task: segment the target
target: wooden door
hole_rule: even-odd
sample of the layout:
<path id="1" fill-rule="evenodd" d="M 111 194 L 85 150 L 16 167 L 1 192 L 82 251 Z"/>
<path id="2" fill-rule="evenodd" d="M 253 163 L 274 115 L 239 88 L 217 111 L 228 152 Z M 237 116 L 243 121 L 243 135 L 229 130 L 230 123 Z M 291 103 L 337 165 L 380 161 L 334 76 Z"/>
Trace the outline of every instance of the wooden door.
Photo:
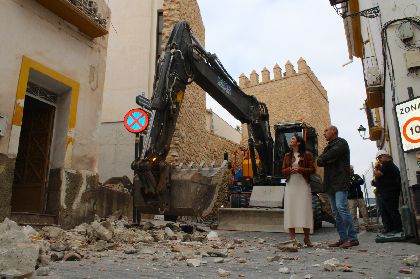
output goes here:
<path id="1" fill-rule="evenodd" d="M 45 196 L 49 169 L 49 160 L 55 112 L 55 107 L 26 95 L 24 107 L 23 118 L 20 136 L 18 154 L 16 159 L 14 181 L 12 195 L 12 212 L 24 212 L 43 213 Z"/>

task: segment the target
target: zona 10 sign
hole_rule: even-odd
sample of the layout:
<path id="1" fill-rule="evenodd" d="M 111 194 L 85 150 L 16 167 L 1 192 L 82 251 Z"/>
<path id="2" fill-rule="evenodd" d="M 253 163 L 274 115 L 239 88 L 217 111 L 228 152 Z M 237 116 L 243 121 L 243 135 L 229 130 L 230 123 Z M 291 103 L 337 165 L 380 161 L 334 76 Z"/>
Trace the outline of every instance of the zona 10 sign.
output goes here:
<path id="1" fill-rule="evenodd" d="M 420 98 L 415 98 L 415 99 L 396 105 L 396 111 L 401 135 L 401 139 L 404 151 L 408 151 L 420 148 Z"/>
<path id="2" fill-rule="evenodd" d="M 125 115 L 124 120 L 124 125 L 129 132 L 135 133 L 139 133 L 144 131 L 147 127 L 149 122 L 149 118 L 147 113 L 143 110 L 139 109 L 132 109 Z"/>

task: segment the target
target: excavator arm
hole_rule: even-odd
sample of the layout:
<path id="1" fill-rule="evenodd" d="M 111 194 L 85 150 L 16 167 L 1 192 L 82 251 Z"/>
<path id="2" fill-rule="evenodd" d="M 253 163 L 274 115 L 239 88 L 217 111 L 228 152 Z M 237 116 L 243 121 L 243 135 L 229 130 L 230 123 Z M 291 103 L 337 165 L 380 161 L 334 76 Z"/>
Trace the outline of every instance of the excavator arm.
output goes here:
<path id="1" fill-rule="evenodd" d="M 182 21 L 177 23 L 174 27 L 165 49 L 158 62 L 155 75 L 153 96 L 151 102 L 151 107 L 153 114 L 144 157 L 138 158 L 132 163 L 132 167 L 135 172 L 134 184 L 135 194 L 135 203 L 143 213 L 164 213 L 170 215 L 205 215 L 209 210 L 217 194 L 217 184 L 221 182 L 216 178 L 223 171 L 219 168 L 201 168 L 196 170 L 176 168 L 165 162 L 176 125 L 186 86 L 190 83 L 195 82 L 236 118 L 248 126 L 250 151 L 256 149 L 262 164 L 260 170 L 254 170 L 258 178 L 262 179 L 273 174 L 273 142 L 270 132 L 268 111 L 266 105 L 260 102 L 253 96 L 245 94 L 227 72 L 216 56 L 205 51 L 193 35 L 187 22 Z M 186 192 L 200 192 L 200 198 L 189 196 Z M 187 211 L 185 203 L 188 199 L 192 203 Z M 211 201 L 208 205 L 203 206 L 203 198 Z"/>

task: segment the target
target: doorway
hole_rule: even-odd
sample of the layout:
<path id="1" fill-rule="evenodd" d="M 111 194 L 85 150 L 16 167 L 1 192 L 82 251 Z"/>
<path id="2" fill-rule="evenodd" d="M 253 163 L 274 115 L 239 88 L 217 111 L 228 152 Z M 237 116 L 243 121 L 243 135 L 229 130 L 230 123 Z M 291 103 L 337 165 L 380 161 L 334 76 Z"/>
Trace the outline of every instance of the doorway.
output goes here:
<path id="1" fill-rule="evenodd" d="M 41 97 L 28 94 L 25 97 L 22 123 L 19 141 L 18 153 L 16 160 L 12 193 L 12 212 L 38 213 L 40 214 L 44 213 L 46 204 L 46 190 L 48 181 L 51 145 L 54 127 L 54 121 L 56 108 L 53 104 Z M 28 83 L 28 90 L 32 85 Z"/>

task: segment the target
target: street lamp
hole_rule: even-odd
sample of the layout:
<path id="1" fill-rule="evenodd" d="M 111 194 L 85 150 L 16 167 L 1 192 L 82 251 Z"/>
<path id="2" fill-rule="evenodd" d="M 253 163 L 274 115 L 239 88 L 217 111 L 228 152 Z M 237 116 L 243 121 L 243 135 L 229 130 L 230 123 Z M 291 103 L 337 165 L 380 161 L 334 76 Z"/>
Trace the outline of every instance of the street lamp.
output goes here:
<path id="1" fill-rule="evenodd" d="M 370 139 L 365 137 L 366 129 L 363 125 L 360 125 L 357 130 L 358 130 L 360 137 L 364 140 Z"/>

